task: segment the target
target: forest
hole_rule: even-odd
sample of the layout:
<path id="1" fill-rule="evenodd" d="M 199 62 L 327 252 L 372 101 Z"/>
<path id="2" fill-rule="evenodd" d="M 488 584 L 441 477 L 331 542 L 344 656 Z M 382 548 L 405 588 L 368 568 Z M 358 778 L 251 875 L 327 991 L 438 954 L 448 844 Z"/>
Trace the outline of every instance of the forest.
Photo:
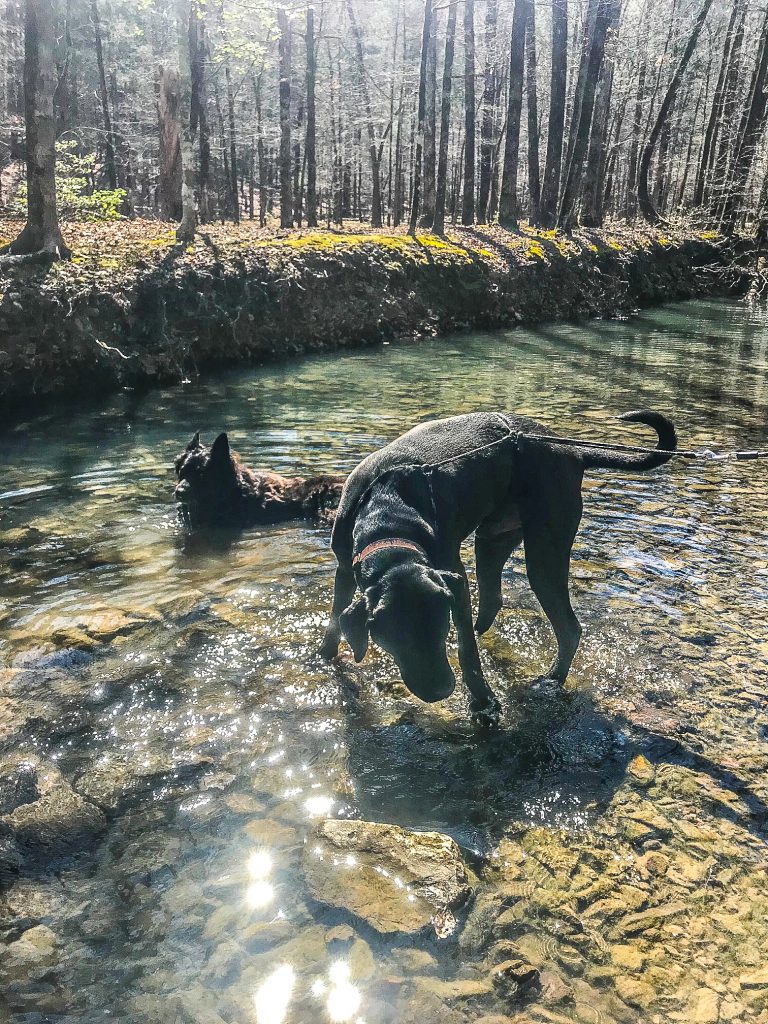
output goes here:
<path id="1" fill-rule="evenodd" d="M 0 41 L 0 210 L 7 218 L 29 218 L 22 234 L 6 244 L 8 253 L 68 252 L 58 221 L 148 218 L 177 223 L 179 241 L 191 241 L 197 223 L 253 222 L 261 228 L 340 227 L 350 222 L 442 234 L 453 225 L 493 224 L 568 232 L 578 225 L 595 229 L 610 221 L 687 224 L 702 232 L 764 234 L 768 228 L 768 149 L 764 140 L 768 106 L 768 4 L 763 0 L 320 0 L 287 3 L 259 0 L 4 0 Z"/>

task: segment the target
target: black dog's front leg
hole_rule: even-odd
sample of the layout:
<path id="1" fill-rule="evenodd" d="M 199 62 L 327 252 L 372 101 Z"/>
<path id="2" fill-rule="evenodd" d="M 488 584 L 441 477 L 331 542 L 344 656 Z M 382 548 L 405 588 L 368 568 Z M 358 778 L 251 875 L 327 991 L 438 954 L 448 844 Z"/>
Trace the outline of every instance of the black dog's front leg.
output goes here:
<path id="1" fill-rule="evenodd" d="M 460 665 L 463 677 L 470 691 L 472 711 L 475 716 L 489 722 L 496 721 L 500 707 L 484 676 L 473 625 L 470 590 L 464 567 L 460 562 L 454 570 L 460 578 L 452 587 L 453 596 L 452 615 L 457 632 Z"/>
<path id="2" fill-rule="evenodd" d="M 347 568 L 339 565 L 335 576 L 334 587 L 334 595 L 331 615 L 320 650 L 321 656 L 328 661 L 337 656 L 341 639 L 340 616 L 352 601 L 356 588 L 354 573 L 351 567 Z"/>

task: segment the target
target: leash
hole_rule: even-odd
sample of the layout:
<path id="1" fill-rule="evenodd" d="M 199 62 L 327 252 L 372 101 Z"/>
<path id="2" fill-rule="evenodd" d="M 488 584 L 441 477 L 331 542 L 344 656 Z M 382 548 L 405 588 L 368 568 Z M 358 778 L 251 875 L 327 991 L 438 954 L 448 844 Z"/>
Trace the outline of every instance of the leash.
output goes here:
<path id="1" fill-rule="evenodd" d="M 677 457 L 692 460 L 719 461 L 751 461 L 768 458 L 768 449 L 737 450 L 718 453 L 709 449 L 696 450 L 676 448 L 672 451 L 641 446 L 634 446 L 608 442 L 597 442 L 548 434 L 532 434 L 512 430 L 509 424 L 501 414 L 494 413 L 504 424 L 508 431 L 507 435 L 489 443 L 466 451 L 434 463 L 424 463 L 423 468 L 433 469 L 462 459 L 513 439 L 516 443 L 521 439 L 547 442 L 551 444 L 638 454 L 658 454 L 664 452 L 671 458 Z"/>
<path id="2" fill-rule="evenodd" d="M 554 444 L 576 446 L 580 447 L 643 454 L 657 454 L 665 452 L 664 449 L 625 445 L 614 443 L 593 442 L 574 438 L 551 435 L 516 433 L 516 438 L 545 441 Z M 720 453 L 707 449 L 698 450 L 678 449 L 666 452 L 671 458 L 678 457 L 692 460 L 699 459 L 710 461 L 747 461 L 768 458 L 768 449 L 740 450 L 729 451 Z"/>

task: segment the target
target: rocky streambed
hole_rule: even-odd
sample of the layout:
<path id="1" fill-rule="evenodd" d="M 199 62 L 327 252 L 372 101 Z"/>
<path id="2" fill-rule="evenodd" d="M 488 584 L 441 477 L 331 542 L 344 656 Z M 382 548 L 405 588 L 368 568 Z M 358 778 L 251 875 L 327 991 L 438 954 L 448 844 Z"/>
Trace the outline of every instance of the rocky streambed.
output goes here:
<path id="1" fill-rule="evenodd" d="M 597 438 L 615 429 L 608 413 L 657 400 L 692 447 L 757 445 L 765 412 L 764 321 L 736 307 L 702 303 L 646 314 L 635 322 L 541 331 L 451 339 L 228 377 L 191 390 L 170 390 L 36 419 L 6 435 L 0 517 L 0 1021 L 303 1024 L 316 1021 L 653 1024 L 768 1021 L 768 739 L 766 732 L 768 558 L 764 466 L 699 462 L 629 480 L 607 472 L 589 477 L 571 579 L 586 637 L 563 695 L 542 695 L 528 686 L 551 655 L 551 638 L 516 560 L 505 575 L 505 609 L 482 645 L 486 674 L 503 703 L 503 728 L 493 735 L 473 731 L 463 690 L 439 706 L 422 706 L 405 692 L 389 659 L 372 649 L 362 666 L 327 666 L 316 656 L 333 577 L 325 528 L 287 526 L 189 544 L 169 503 L 171 458 L 194 427 L 233 427 L 233 442 L 250 462 L 284 470 L 349 469 L 359 455 L 421 416 L 477 407 L 514 408 Z"/>

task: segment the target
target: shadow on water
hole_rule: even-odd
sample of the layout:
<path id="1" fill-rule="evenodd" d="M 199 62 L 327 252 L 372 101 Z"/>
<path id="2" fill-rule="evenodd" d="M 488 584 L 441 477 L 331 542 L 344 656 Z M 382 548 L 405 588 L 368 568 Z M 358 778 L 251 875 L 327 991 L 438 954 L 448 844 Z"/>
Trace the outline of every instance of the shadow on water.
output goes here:
<path id="1" fill-rule="evenodd" d="M 546 823 L 578 831 L 592 827 L 625 779 L 627 764 L 640 752 L 654 765 L 674 764 L 706 774 L 716 785 L 742 796 L 748 815 L 713 796 L 711 810 L 714 817 L 727 819 L 761 836 L 768 819 L 768 804 L 755 795 L 734 771 L 691 749 L 683 740 L 637 726 L 623 715 L 606 715 L 587 692 L 570 690 L 553 697 L 517 688 L 510 711 L 513 721 L 491 732 L 473 730 L 468 722 L 445 725 L 424 722 L 425 712 L 414 707 L 393 724 L 369 725 L 361 708 L 349 717 L 349 767 L 361 816 L 410 828 L 444 830 L 468 851 L 485 855 L 515 821 L 530 825 Z"/>

